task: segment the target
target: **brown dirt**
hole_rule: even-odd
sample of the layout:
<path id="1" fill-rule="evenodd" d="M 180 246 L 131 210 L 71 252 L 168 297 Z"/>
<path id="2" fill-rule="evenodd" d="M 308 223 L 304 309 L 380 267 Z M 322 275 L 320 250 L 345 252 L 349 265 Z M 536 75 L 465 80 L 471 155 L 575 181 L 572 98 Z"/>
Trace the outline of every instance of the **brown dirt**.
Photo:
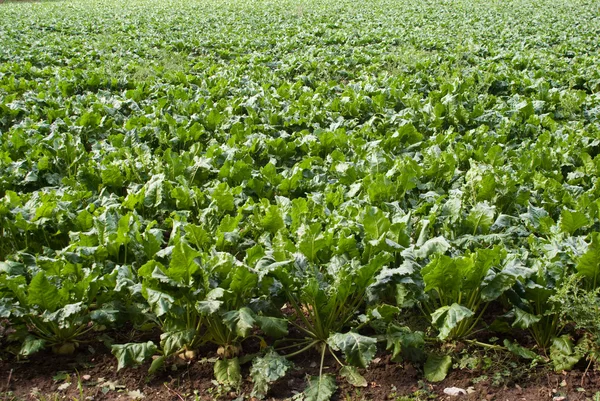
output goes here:
<path id="1" fill-rule="evenodd" d="M 212 363 L 204 359 L 196 360 L 150 377 L 146 374 L 148 365 L 117 371 L 116 359 L 103 346 L 97 344 L 95 353 L 81 349 L 77 356 L 58 356 L 45 352 L 37 354 L 27 361 L 18 361 L 10 358 L 0 361 L 0 401 L 41 400 L 81 400 L 108 401 L 133 399 L 130 391 L 139 391 L 145 396 L 144 400 L 168 401 L 197 400 L 233 400 L 241 394 L 249 395 L 253 384 L 246 378 L 239 392 L 219 391 L 213 382 Z M 487 371 L 462 369 L 453 371 L 442 383 L 428 383 L 422 379 L 422 371 L 408 363 L 398 364 L 391 362 L 385 353 L 374 360 L 369 369 L 361 372 L 370 384 L 365 388 L 354 388 L 338 377 L 339 388 L 333 400 L 396 400 L 403 396 L 412 396 L 415 401 L 428 399 L 477 401 L 482 400 L 514 401 L 547 400 L 564 396 L 568 401 L 591 400 L 595 393 L 600 390 L 600 373 L 589 371 L 582 385 L 582 369 L 560 375 L 543 368 L 528 368 L 521 363 L 509 365 L 501 361 Z M 304 389 L 306 374 L 318 375 L 319 354 L 309 353 L 293 359 L 296 367 L 272 387 L 267 400 L 285 400 Z M 443 394 L 446 387 L 472 388 L 470 394 L 456 397 Z M 335 359 L 326 357 L 326 373 L 336 374 L 338 370 Z M 215 350 L 206 349 L 201 354 L 209 358 L 217 356 Z M 78 378 L 82 384 L 83 399 L 77 387 Z M 248 366 L 244 367 L 243 375 L 248 378 Z M 59 386 L 71 383 L 66 389 L 60 390 Z"/>

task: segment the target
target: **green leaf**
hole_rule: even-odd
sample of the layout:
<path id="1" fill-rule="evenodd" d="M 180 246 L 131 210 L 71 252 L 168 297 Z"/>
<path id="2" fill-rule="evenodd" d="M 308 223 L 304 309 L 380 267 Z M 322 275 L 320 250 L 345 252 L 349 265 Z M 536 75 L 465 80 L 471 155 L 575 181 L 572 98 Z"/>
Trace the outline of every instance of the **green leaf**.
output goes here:
<path id="1" fill-rule="evenodd" d="M 520 217 L 525 219 L 529 221 L 535 230 L 539 230 L 543 233 L 548 233 L 549 229 L 553 222 L 547 211 L 545 209 L 536 207 L 530 204 L 528 206 L 527 213 L 521 215 Z"/>
<path id="2" fill-rule="evenodd" d="M 223 115 L 218 111 L 216 109 L 212 109 L 207 115 L 204 123 L 206 128 L 211 131 L 215 131 L 216 129 L 223 119 Z"/>
<path id="3" fill-rule="evenodd" d="M 562 335 L 562 336 L 554 338 L 550 349 L 550 358 L 552 361 L 555 371 L 559 372 L 564 371 L 571 370 L 582 357 L 583 356 L 575 351 L 572 342 L 568 335 Z"/>
<path id="4" fill-rule="evenodd" d="M 270 256 L 265 256 L 258 261 L 256 265 L 255 269 L 258 274 L 259 280 L 261 280 L 270 273 L 278 271 L 281 267 L 287 266 L 293 263 L 293 260 L 287 260 L 278 262 Z"/>
<path id="5" fill-rule="evenodd" d="M 214 368 L 214 372 L 215 378 L 219 384 L 223 384 L 230 385 L 236 387 L 240 385 L 242 380 L 240 364 L 238 358 L 233 358 L 231 359 L 225 359 L 219 360 L 215 363 Z"/>
<path id="6" fill-rule="evenodd" d="M 375 207 L 368 207 L 365 212 L 363 220 L 363 224 L 366 236 L 371 239 L 378 239 L 387 233 L 391 225 L 389 220 L 382 211 Z"/>
<path id="7" fill-rule="evenodd" d="M 358 334 L 354 332 L 349 332 L 344 334 L 336 333 L 332 335 L 328 338 L 327 343 L 335 350 L 341 350 L 344 354 L 347 362 L 352 365 L 363 368 L 366 368 L 376 354 L 376 339 Z"/>
<path id="8" fill-rule="evenodd" d="M 146 343 L 132 343 L 112 345 L 111 350 L 112 354 L 117 358 L 118 364 L 117 371 L 125 367 L 129 366 L 142 364 L 151 358 L 156 353 L 157 349 L 156 345 L 151 340 Z"/>
<path id="9" fill-rule="evenodd" d="M 180 241 L 173 250 L 167 274 L 170 278 L 188 285 L 191 278 L 200 268 L 199 264 L 196 262 L 196 258 L 200 256 L 200 253 L 191 248 L 185 241 Z"/>
<path id="10" fill-rule="evenodd" d="M 223 301 L 215 300 L 206 300 L 202 301 L 198 301 L 196 304 L 196 310 L 201 314 L 205 316 L 211 315 L 219 311 L 220 308 L 223 303 Z"/>
<path id="11" fill-rule="evenodd" d="M 256 275 L 248 270 L 247 266 L 238 266 L 231 270 L 230 275 L 231 281 L 229 289 L 233 294 L 243 299 L 247 297 L 255 288 L 257 284 L 258 279 Z"/>
<path id="12" fill-rule="evenodd" d="M 84 305 L 82 302 L 78 302 L 79 303 L 65 305 L 64 307 L 58 309 L 54 312 L 45 311 L 42 315 L 43 321 L 48 322 L 57 323 L 59 328 L 68 328 L 77 321 L 77 318 L 84 309 Z"/>
<path id="13" fill-rule="evenodd" d="M 183 347 L 192 343 L 194 339 L 197 331 L 193 328 L 190 329 L 188 329 L 177 331 L 173 331 L 162 333 L 160 337 L 161 341 L 161 347 L 165 356 L 169 356 L 182 349 Z"/>
<path id="14" fill-rule="evenodd" d="M 299 250 L 307 257 L 309 261 L 314 262 L 316 261 L 317 253 L 326 246 L 326 241 L 322 233 L 321 224 L 317 222 L 310 225 L 311 226 L 303 225 L 298 231 L 300 240 L 298 244 Z"/>
<path id="15" fill-rule="evenodd" d="M 276 339 L 284 337 L 288 335 L 288 323 L 287 319 L 273 317 L 267 316 L 255 316 L 256 322 L 262 331 L 267 335 L 271 337 Z"/>
<path id="16" fill-rule="evenodd" d="M 425 286 L 424 291 L 429 292 L 433 290 L 444 293 L 455 291 L 460 291 L 460 288 L 463 282 L 463 278 L 460 270 L 457 266 L 456 260 L 446 255 L 440 255 L 431 259 L 431 262 L 421 269 L 421 273 Z"/>
<path id="17" fill-rule="evenodd" d="M 468 215 L 466 219 L 466 224 L 471 233 L 474 235 L 479 232 L 483 233 L 487 233 L 494 222 L 495 208 L 494 206 L 490 206 L 487 202 L 480 202 L 475 205 L 472 209 Z"/>
<path id="18" fill-rule="evenodd" d="M 204 301 L 200 301 L 195 304 L 196 308 L 198 312 L 205 316 L 213 314 L 219 311 L 220 308 L 223 303 L 220 299 L 224 296 L 225 292 L 223 288 L 217 287 L 208 292 Z"/>
<path id="19" fill-rule="evenodd" d="M 187 224 L 183 227 L 186 234 L 186 239 L 191 243 L 195 245 L 200 249 L 203 249 L 204 246 L 211 243 L 212 239 L 208 233 L 203 227 L 191 224 Z"/>
<path id="20" fill-rule="evenodd" d="M 514 308 L 515 320 L 512 325 L 514 327 L 525 329 L 529 328 L 532 325 L 540 321 L 542 317 L 528 313 L 517 307 Z"/>
<path id="21" fill-rule="evenodd" d="M 432 319 L 432 323 L 439 331 L 438 339 L 439 338 L 443 340 L 449 337 L 453 329 L 463 320 L 473 316 L 474 312 L 467 308 L 454 302 L 452 305 L 441 307 L 431 314 Z"/>
<path id="22" fill-rule="evenodd" d="M 401 311 L 401 309 L 395 306 L 390 305 L 386 304 L 382 304 L 373 309 L 369 310 L 369 314 L 372 318 L 388 322 L 392 321 Z"/>
<path id="23" fill-rule="evenodd" d="M 586 253 L 579 258 L 576 268 L 580 275 L 584 276 L 587 282 L 591 288 L 597 288 L 600 284 L 600 233 L 592 233 L 592 240 Z"/>
<path id="24" fill-rule="evenodd" d="M 561 215 L 559 224 L 562 232 L 572 234 L 580 228 L 587 226 L 589 224 L 589 220 L 587 219 L 586 215 L 578 211 L 572 212 L 567 209 L 563 209 Z"/>
<path id="25" fill-rule="evenodd" d="M 172 296 L 166 293 L 149 288 L 144 285 L 142 293 L 147 300 L 156 316 L 160 317 L 164 315 L 169 312 L 175 300 Z"/>
<path id="26" fill-rule="evenodd" d="M 339 374 L 346 379 L 348 383 L 356 387 L 367 387 L 368 384 L 366 379 L 358 372 L 357 368 L 350 366 L 343 366 L 340 370 Z"/>
<path id="27" fill-rule="evenodd" d="M 504 345 L 509 351 L 518 356 L 525 359 L 534 359 L 538 357 L 538 355 L 532 351 L 516 343 L 514 343 L 507 339 L 504 340 Z"/>
<path id="28" fill-rule="evenodd" d="M 149 374 L 153 374 L 157 372 L 163 368 L 166 357 L 163 355 L 156 357 L 151 364 L 151 365 L 148 371 Z"/>
<path id="29" fill-rule="evenodd" d="M 144 207 L 159 207 L 162 202 L 163 198 L 163 189 L 165 178 L 165 174 L 158 174 L 152 176 L 148 182 L 144 186 L 144 192 L 145 196 L 144 201 Z"/>
<path id="30" fill-rule="evenodd" d="M 428 240 L 424 243 L 414 252 L 415 256 L 419 259 L 424 259 L 429 257 L 435 254 L 443 254 L 452 247 L 444 237 L 436 237 Z"/>
<path id="31" fill-rule="evenodd" d="M 56 310 L 61 301 L 57 288 L 48 281 L 44 272 L 39 272 L 32 280 L 29 286 L 29 292 L 28 299 L 29 303 L 41 307 L 43 310 L 52 311 Z"/>
<path id="32" fill-rule="evenodd" d="M 387 329 L 386 336 L 386 350 L 392 351 L 392 361 L 400 363 L 404 357 L 405 358 L 410 361 L 418 364 L 424 360 L 424 349 L 425 341 L 423 333 L 418 331 L 414 332 L 407 327 L 390 324 Z"/>
<path id="33" fill-rule="evenodd" d="M 227 183 L 224 182 L 217 185 L 214 189 L 211 195 L 215 202 L 218 208 L 223 211 L 231 211 L 235 208 L 233 191 L 232 191 Z"/>
<path id="34" fill-rule="evenodd" d="M 488 276 L 485 280 L 481 293 L 482 300 L 488 302 L 496 299 L 508 290 L 514 286 L 517 281 L 529 277 L 533 272 L 533 270 L 526 268 L 517 258 L 510 258 L 505 264 L 504 268 L 499 272 L 491 276 L 491 280 Z"/>
<path id="35" fill-rule="evenodd" d="M 279 230 L 285 226 L 284 222 L 279 209 L 278 205 L 270 205 L 267 209 L 265 215 L 261 221 L 261 225 L 268 231 L 272 233 L 276 233 Z"/>
<path id="36" fill-rule="evenodd" d="M 434 354 L 430 354 L 424 366 L 424 375 L 427 380 L 431 382 L 438 382 L 444 380 L 452 364 L 452 360 L 450 356 L 446 355 L 442 356 Z"/>
<path id="37" fill-rule="evenodd" d="M 252 310 L 247 307 L 242 307 L 241 309 L 228 312 L 223 315 L 223 321 L 231 331 L 235 332 L 238 336 L 243 338 L 247 337 L 250 332 L 254 326 L 255 322 L 254 313 Z"/>
<path id="38" fill-rule="evenodd" d="M 308 386 L 304 392 L 304 401 L 329 401 L 337 389 L 337 386 L 334 377 L 330 375 L 325 374 L 319 377 L 317 376 L 312 376 L 309 380 Z"/>
<path id="39" fill-rule="evenodd" d="M 21 348 L 18 355 L 25 356 L 29 356 L 41 350 L 45 347 L 46 341 L 42 339 L 35 337 L 31 335 L 27 335 L 22 344 Z"/>
<path id="40" fill-rule="evenodd" d="M 254 384 L 252 396 L 257 398 L 262 399 L 267 395 L 270 385 L 280 378 L 284 377 L 289 368 L 292 366 L 291 362 L 271 349 L 263 356 L 265 357 L 255 358 L 250 371 L 250 375 Z"/>

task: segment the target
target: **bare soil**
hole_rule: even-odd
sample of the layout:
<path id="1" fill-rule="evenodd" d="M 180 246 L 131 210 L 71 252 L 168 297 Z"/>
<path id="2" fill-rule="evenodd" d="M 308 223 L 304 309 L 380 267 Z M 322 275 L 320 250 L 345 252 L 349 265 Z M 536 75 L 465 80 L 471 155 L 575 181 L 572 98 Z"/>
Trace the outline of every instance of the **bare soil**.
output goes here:
<path id="1" fill-rule="evenodd" d="M 138 396 L 143 396 L 145 400 L 165 401 L 250 399 L 252 384 L 247 378 L 238 391 L 222 388 L 213 381 L 213 366 L 209 358 L 216 358 L 216 350 L 208 349 L 198 354 L 208 357 L 184 363 L 153 376 L 147 374 L 148 365 L 117 371 L 117 361 L 103 345 L 95 343 L 94 348 L 82 349 L 74 356 L 59 356 L 46 352 L 37 354 L 26 361 L 19 361 L 12 357 L 5 357 L 0 363 L 0 401 L 39 400 L 84 400 L 105 401 L 134 399 Z M 455 369 L 442 383 L 429 383 L 423 380 L 422 371 L 408 363 L 398 364 L 390 361 L 386 353 L 376 358 L 368 370 L 362 372 L 369 384 L 367 388 L 354 388 L 338 376 L 339 388 L 333 400 L 425 400 L 429 399 L 448 400 L 491 400 L 512 401 L 549 400 L 560 401 L 593 400 L 596 392 L 600 390 L 600 373 L 591 370 L 582 378 L 586 365 L 581 365 L 573 372 L 555 373 L 544 367 L 528 368 L 522 361 L 509 363 L 500 361 L 484 370 Z M 304 390 L 306 375 L 318 375 L 319 355 L 308 353 L 294 359 L 296 368 L 272 387 L 267 400 L 285 400 Z M 470 391 L 468 395 L 451 396 L 444 393 L 445 388 L 456 387 Z M 326 359 L 325 373 L 338 374 L 335 359 Z M 247 364 L 243 370 L 244 377 L 249 377 Z"/>

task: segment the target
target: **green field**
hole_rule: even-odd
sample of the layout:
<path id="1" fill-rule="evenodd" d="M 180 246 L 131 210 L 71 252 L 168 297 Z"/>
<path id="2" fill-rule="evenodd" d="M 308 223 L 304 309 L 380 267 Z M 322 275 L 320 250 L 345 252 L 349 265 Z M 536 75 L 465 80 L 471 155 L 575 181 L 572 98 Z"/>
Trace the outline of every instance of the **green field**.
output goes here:
<path id="1" fill-rule="evenodd" d="M 307 378 L 305 400 L 327 401 L 344 380 L 359 387 L 368 385 L 362 374 L 377 355 L 390 355 L 395 363 L 414 363 L 428 382 L 442 381 L 457 359 L 455 344 L 496 351 L 518 364 L 559 371 L 595 366 L 600 350 L 600 5 L 595 1 L 342 0 L 256 1 L 79 1 L 0 3 L 0 353 L 5 360 L 36 358 L 36 353 L 83 354 L 90 343 L 102 341 L 111 348 L 120 368 L 145 363 L 155 375 L 179 359 L 214 357 L 215 380 L 233 390 L 248 378 L 253 396 L 264 398 L 304 351 L 319 353 L 320 373 Z M 156 333 L 150 341 L 121 343 L 114 332 Z M 323 356 L 335 357 L 327 374 L 323 369 Z"/>

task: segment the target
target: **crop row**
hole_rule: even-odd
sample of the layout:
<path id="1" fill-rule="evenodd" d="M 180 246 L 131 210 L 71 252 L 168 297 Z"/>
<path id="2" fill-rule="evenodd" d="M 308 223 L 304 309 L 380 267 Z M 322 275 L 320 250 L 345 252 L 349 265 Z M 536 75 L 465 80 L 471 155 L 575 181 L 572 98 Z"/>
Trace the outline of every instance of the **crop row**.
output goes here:
<path id="1" fill-rule="evenodd" d="M 457 341 L 512 353 L 516 356 L 567 371 L 586 358 L 595 362 L 600 348 L 600 155 L 600 77 L 597 68 L 598 8 L 583 2 L 566 8 L 554 1 L 546 1 L 557 13 L 548 13 L 544 4 L 386 1 L 357 4 L 324 1 L 231 3 L 127 2 L 15 4 L 0 6 L 0 269 L 0 346 L 24 359 L 46 347 L 59 354 L 80 353 L 84 343 L 101 339 L 110 344 L 120 368 L 151 361 L 150 372 L 167 368 L 175 358 L 194 359 L 206 343 L 217 349 L 216 381 L 234 387 L 241 382 L 240 364 L 250 363 L 255 397 L 265 397 L 271 384 L 285 375 L 296 355 L 316 350 L 321 357 L 321 375 L 310 378 L 305 394 L 308 400 L 327 400 L 336 389 L 334 377 L 322 373 L 324 357 L 331 354 L 341 366 L 340 375 L 356 386 L 367 385 L 358 368 L 367 368 L 378 352 L 388 352 L 394 362 L 412 361 L 432 382 L 444 379 L 453 359 L 440 351 L 440 344 Z M 125 328 L 140 333 L 160 331 L 160 340 L 120 343 L 109 335 Z M 259 342 L 260 353 L 245 353 L 244 345 Z M 515 5 L 527 11 L 515 16 Z"/>

